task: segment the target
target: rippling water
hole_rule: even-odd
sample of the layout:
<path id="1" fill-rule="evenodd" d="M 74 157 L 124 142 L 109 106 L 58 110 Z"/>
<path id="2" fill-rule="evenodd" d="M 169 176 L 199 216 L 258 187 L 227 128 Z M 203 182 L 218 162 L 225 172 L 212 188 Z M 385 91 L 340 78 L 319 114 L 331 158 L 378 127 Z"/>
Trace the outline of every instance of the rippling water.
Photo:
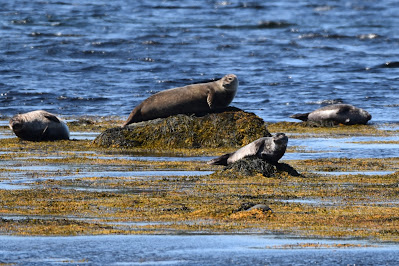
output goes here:
<path id="1" fill-rule="evenodd" d="M 357 241 L 310 239 L 280 239 L 275 236 L 233 235 L 198 235 L 194 236 L 174 235 L 165 236 L 145 235 L 110 235 L 112 236 L 48 237 L 24 237 L 0 236 L 0 260 L 6 264 L 37 265 L 77 264 L 90 265 L 315 265 L 397 265 L 398 261 L 397 255 L 399 247 L 386 245 L 365 248 L 361 246 L 368 243 Z M 331 245 L 331 248 L 305 248 L 300 245 Z M 350 248 L 343 248 L 345 244 L 361 245 L 358 247 Z M 294 248 L 288 246 L 293 244 Z"/>
<path id="2" fill-rule="evenodd" d="M 235 73 L 240 79 L 239 91 L 232 105 L 254 112 L 267 121 L 295 121 L 287 117 L 293 113 L 311 111 L 325 104 L 339 102 L 349 103 L 367 109 L 373 116 L 372 122 L 398 122 L 399 98 L 399 7 L 395 0 L 365 1 L 346 0 L 328 1 L 309 0 L 300 2 L 291 0 L 273 1 L 148 1 L 116 1 L 62 0 L 34 1 L 17 0 L 13 1 L 1 1 L 0 20 L 0 115 L 7 116 L 40 108 L 63 115 L 110 115 L 127 116 L 136 104 L 155 92 L 169 88 L 221 77 L 228 73 Z"/>

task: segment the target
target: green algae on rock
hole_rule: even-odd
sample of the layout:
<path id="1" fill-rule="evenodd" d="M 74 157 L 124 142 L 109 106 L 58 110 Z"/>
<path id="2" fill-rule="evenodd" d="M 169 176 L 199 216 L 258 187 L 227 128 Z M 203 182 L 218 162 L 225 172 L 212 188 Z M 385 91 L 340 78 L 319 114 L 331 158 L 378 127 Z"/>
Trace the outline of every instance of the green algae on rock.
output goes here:
<path id="1" fill-rule="evenodd" d="M 191 148 L 208 148 L 239 147 L 243 146 L 260 137 L 271 136 L 267 129 L 264 121 L 253 113 L 245 112 L 237 108 L 231 107 L 222 112 L 207 114 L 203 116 L 185 115 L 181 114 L 162 119 L 156 119 L 144 122 L 135 123 L 123 128 L 119 127 L 109 129 L 101 133 L 94 141 L 96 145 L 104 147 L 139 148 L 162 149 Z"/>
<path id="2" fill-rule="evenodd" d="M 229 176 L 235 178 L 241 176 L 249 176 L 257 174 L 261 174 L 265 177 L 271 177 L 277 174 L 287 174 L 293 176 L 300 176 L 300 174 L 292 167 L 286 163 L 282 163 L 272 164 L 259 158 L 252 156 L 246 157 L 225 167 L 220 174 L 224 176 Z"/>

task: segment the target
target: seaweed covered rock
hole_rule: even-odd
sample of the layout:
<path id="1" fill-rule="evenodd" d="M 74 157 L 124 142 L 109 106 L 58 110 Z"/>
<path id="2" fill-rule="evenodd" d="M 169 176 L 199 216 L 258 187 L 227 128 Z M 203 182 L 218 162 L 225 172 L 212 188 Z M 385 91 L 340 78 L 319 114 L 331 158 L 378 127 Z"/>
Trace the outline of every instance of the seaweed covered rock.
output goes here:
<path id="1" fill-rule="evenodd" d="M 246 157 L 238 161 L 228 165 L 223 169 L 221 174 L 227 176 L 233 177 L 246 176 L 254 175 L 259 173 L 266 177 L 272 177 L 279 173 L 285 173 L 292 176 L 301 176 L 294 168 L 289 165 L 285 163 L 279 163 L 273 164 L 256 157 L 252 156 L 250 157 Z"/>
<path id="2" fill-rule="evenodd" d="M 155 149 L 196 148 L 241 147 L 260 137 L 271 136 L 267 129 L 264 121 L 253 113 L 249 113 L 233 107 L 229 107 L 223 112 L 207 114 L 202 116 L 186 115 L 181 114 L 161 119 L 156 119 L 139 123 L 135 123 L 123 128 L 119 127 L 106 130 L 97 137 L 94 142 L 97 145 L 104 147 L 113 147 L 134 148 L 132 147 Z"/>

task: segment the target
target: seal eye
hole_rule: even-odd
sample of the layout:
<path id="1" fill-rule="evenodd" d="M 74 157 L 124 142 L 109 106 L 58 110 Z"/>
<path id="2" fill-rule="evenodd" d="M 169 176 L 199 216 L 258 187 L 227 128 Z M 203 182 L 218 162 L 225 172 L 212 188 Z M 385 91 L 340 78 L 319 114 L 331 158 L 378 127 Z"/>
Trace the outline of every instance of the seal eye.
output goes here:
<path id="1" fill-rule="evenodd" d="M 229 76 L 228 81 L 233 81 L 233 79 L 234 78 L 230 77 Z"/>

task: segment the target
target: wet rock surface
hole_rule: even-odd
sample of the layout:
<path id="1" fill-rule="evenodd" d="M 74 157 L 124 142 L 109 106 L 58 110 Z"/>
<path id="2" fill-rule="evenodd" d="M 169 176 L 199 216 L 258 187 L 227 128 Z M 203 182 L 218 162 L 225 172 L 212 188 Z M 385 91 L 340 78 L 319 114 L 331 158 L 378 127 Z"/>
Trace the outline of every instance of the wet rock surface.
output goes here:
<path id="1" fill-rule="evenodd" d="M 225 167 L 222 171 L 224 175 L 229 175 L 229 174 L 233 177 L 237 177 L 241 175 L 246 176 L 254 175 L 259 173 L 266 177 L 272 177 L 279 173 L 286 173 L 292 176 L 300 176 L 300 174 L 291 166 L 285 163 L 272 164 L 257 157 L 252 156 L 250 157 L 246 157 Z"/>
<path id="2" fill-rule="evenodd" d="M 144 122 L 135 123 L 123 128 L 117 127 L 109 129 L 101 133 L 94 141 L 95 144 L 104 147 L 142 148 L 161 149 L 190 148 L 208 148 L 239 147 L 243 146 L 260 137 L 271 136 L 267 129 L 264 121 L 253 113 L 248 113 L 232 106 L 221 112 L 202 115 L 184 115 L 182 114 L 162 119 L 156 119 Z"/>

